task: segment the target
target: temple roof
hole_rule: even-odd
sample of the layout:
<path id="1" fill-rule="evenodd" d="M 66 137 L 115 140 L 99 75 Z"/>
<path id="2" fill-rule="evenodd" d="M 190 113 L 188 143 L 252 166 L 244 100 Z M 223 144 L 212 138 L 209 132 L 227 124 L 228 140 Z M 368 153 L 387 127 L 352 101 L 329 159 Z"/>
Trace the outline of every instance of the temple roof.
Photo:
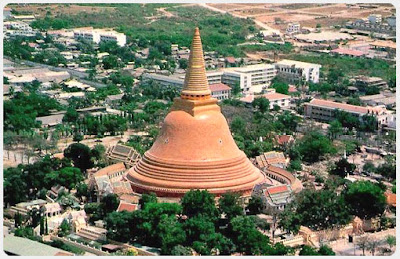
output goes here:
<path id="1" fill-rule="evenodd" d="M 199 28 L 196 27 L 193 38 L 191 48 L 188 67 L 186 74 L 183 88 L 182 92 L 181 97 L 185 99 L 201 99 L 210 98 L 211 92 L 209 88 L 206 74 L 205 65 L 202 46 L 200 35 Z"/>

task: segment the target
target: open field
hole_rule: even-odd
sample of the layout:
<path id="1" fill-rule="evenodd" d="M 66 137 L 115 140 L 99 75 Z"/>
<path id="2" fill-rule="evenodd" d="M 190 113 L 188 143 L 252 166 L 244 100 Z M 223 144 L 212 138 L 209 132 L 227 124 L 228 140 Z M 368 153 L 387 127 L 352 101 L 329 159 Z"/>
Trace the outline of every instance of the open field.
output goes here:
<path id="1" fill-rule="evenodd" d="M 372 13 L 380 14 L 384 17 L 393 14 L 393 6 L 387 5 L 380 5 L 376 8 L 370 9 L 362 9 L 357 6 L 348 6 L 342 3 L 340 4 L 265 4 L 208 4 L 208 5 L 221 10 L 226 11 L 234 15 L 253 18 L 258 21 L 272 27 L 272 28 L 281 30 L 285 29 L 288 22 L 299 22 L 301 26 L 310 27 L 315 27 L 318 23 L 323 27 L 328 27 L 337 24 L 343 24 L 350 20 L 365 18 Z M 275 23 L 276 17 L 282 20 L 283 24 L 277 25 Z"/>
<path id="2" fill-rule="evenodd" d="M 18 12 L 26 14 L 35 14 L 35 16 L 42 17 L 46 16 L 46 14 L 50 14 L 52 16 L 63 14 L 68 15 L 73 15 L 81 12 L 92 13 L 98 13 L 104 11 L 111 11 L 115 9 L 115 7 L 103 6 L 89 6 L 69 4 L 70 5 L 54 4 L 38 4 L 36 5 L 8 5 L 10 7 Z"/>

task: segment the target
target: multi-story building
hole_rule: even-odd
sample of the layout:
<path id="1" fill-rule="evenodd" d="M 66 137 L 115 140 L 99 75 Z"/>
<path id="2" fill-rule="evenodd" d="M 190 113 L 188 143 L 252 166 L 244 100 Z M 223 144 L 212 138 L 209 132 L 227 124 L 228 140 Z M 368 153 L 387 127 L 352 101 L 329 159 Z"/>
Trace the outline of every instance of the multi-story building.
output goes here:
<path id="1" fill-rule="evenodd" d="M 9 22 L 4 22 L 3 26 L 5 35 L 8 36 L 17 36 L 34 37 L 39 32 L 36 30 L 32 29 L 30 25 L 28 23 L 21 21 L 7 21 Z"/>
<path id="2" fill-rule="evenodd" d="M 207 72 L 206 74 L 209 85 L 222 83 L 222 78 L 223 72 Z"/>
<path id="3" fill-rule="evenodd" d="M 89 41 L 92 41 L 98 44 L 102 41 L 115 41 L 120 47 L 125 46 L 126 42 L 126 35 L 122 33 L 117 32 L 113 30 L 105 29 L 94 29 L 90 27 L 87 27 L 83 28 L 78 28 L 74 30 L 74 38 L 82 38 Z"/>
<path id="4" fill-rule="evenodd" d="M 222 83 L 219 83 L 215 84 L 211 84 L 209 85 L 211 92 L 212 97 L 217 98 L 215 99 L 222 100 L 229 99 L 231 95 L 231 87 L 230 87 L 227 85 Z"/>
<path id="5" fill-rule="evenodd" d="M 365 89 L 373 87 L 377 87 L 381 89 L 384 89 L 388 87 L 387 82 L 381 78 L 377 77 L 358 76 L 354 78 L 355 82 L 355 86 L 361 91 L 365 91 Z"/>
<path id="6" fill-rule="evenodd" d="M 355 116 L 361 120 L 363 115 L 372 115 L 376 116 L 379 126 L 386 122 L 387 115 L 386 108 L 378 106 L 374 107 L 366 106 L 368 107 L 358 106 L 335 102 L 327 100 L 318 99 L 314 99 L 307 103 L 306 103 L 304 107 L 305 111 L 305 116 L 319 121 L 330 121 L 335 119 L 337 110 L 346 112 L 351 114 Z"/>
<path id="7" fill-rule="evenodd" d="M 275 65 L 277 70 L 277 74 L 283 79 L 291 83 L 295 83 L 302 79 L 309 82 L 318 83 L 319 81 L 319 71 L 322 65 L 316 64 L 303 62 L 291 60 L 285 60 L 278 61 Z"/>
<path id="8" fill-rule="evenodd" d="M 273 64 L 256 64 L 243 67 L 228 68 L 223 71 L 222 82 L 233 88 L 238 83 L 243 93 L 249 92 L 259 93 L 270 85 L 272 80 L 276 75 L 276 71 Z"/>
<path id="9" fill-rule="evenodd" d="M 378 14 L 370 14 L 368 18 L 368 20 L 369 22 L 374 24 L 377 23 L 381 23 L 382 21 L 382 15 Z"/>
<path id="10" fill-rule="evenodd" d="M 7 19 L 11 17 L 12 13 L 11 14 L 12 9 L 8 7 L 4 7 L 3 10 L 3 20 Z"/>
<path id="11" fill-rule="evenodd" d="M 346 27 L 357 30 L 364 31 L 380 33 L 385 33 L 390 35 L 394 35 L 396 34 L 395 17 L 393 16 L 386 18 L 386 23 L 382 22 L 382 17 L 380 17 L 376 15 L 372 15 L 367 19 L 359 19 L 353 22 L 350 22 L 346 23 Z"/>
<path id="12" fill-rule="evenodd" d="M 280 94 L 282 93 L 271 92 L 273 93 L 269 93 L 262 95 L 265 98 L 269 100 L 270 105 L 270 109 L 272 109 L 275 107 L 273 106 L 278 106 L 281 108 L 289 108 L 291 97 L 290 95 Z"/>
<path id="13" fill-rule="evenodd" d="M 386 21 L 388 25 L 394 27 L 395 29 L 396 25 L 396 16 L 390 16 L 386 18 Z"/>
<path id="14" fill-rule="evenodd" d="M 396 104 L 396 97 L 394 93 L 388 92 L 389 93 L 383 92 L 385 93 L 382 93 L 374 95 L 368 95 L 360 97 L 361 102 L 367 105 L 372 106 L 384 105 L 387 108 L 393 108 Z"/>
<path id="15" fill-rule="evenodd" d="M 227 68 L 221 71 L 207 72 L 206 74 L 209 85 L 222 83 L 227 85 L 232 88 L 239 85 L 243 93 L 251 92 L 258 93 L 267 88 L 276 74 L 275 66 L 272 64 L 258 64 L 254 65 L 250 65 L 245 67 L 235 67 Z M 154 74 L 144 74 L 142 79 L 153 80 L 165 86 L 173 86 L 182 89 L 184 82 L 184 75 L 175 75 L 169 76 L 152 73 Z"/>
<path id="16" fill-rule="evenodd" d="M 294 23 L 288 23 L 286 30 L 286 33 L 291 34 L 299 33 L 301 29 L 300 26 L 301 25 L 297 22 L 292 22 Z"/>

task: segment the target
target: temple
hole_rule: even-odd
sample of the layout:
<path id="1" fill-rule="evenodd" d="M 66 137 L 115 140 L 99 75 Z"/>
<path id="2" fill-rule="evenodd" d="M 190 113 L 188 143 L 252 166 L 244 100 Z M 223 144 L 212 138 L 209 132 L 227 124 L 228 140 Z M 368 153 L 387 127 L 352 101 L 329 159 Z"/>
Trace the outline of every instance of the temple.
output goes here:
<path id="1" fill-rule="evenodd" d="M 181 197 L 188 191 L 192 189 L 205 189 L 218 196 L 227 192 L 236 192 L 244 196 L 250 196 L 255 185 L 270 180 L 258 169 L 251 163 L 244 153 L 237 146 L 232 136 L 226 120 L 217 104 L 217 99 L 211 97 L 211 92 L 208 85 L 205 68 L 202 46 L 199 30 L 197 27 L 194 33 L 189 60 L 189 64 L 185 79 L 184 86 L 180 96 L 175 99 L 171 109 L 165 119 L 159 135 L 150 150 L 147 151 L 136 165 L 130 169 L 126 177 L 135 192 L 142 193 L 154 192 L 160 197 Z"/>

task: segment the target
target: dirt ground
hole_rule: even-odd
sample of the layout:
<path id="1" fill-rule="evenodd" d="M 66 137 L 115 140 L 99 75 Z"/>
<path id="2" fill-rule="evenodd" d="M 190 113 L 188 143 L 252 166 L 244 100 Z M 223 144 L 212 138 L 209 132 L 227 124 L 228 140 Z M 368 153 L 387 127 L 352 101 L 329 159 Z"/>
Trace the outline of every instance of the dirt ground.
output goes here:
<path id="1" fill-rule="evenodd" d="M 97 12 L 101 12 L 105 10 L 113 10 L 116 8 L 112 7 L 87 6 L 83 6 L 71 4 L 66 5 L 62 4 L 38 4 L 34 5 L 7 5 L 18 12 L 29 13 L 36 15 L 34 16 L 44 17 L 48 11 L 54 16 L 60 14 L 76 14 L 80 12 L 93 13 Z"/>
<path id="2" fill-rule="evenodd" d="M 358 6 L 348 6 L 343 3 L 338 4 L 257 4 L 208 4 L 208 5 L 230 13 L 242 16 L 254 18 L 255 20 L 268 25 L 275 29 L 285 30 L 288 22 L 298 22 L 305 27 L 315 27 L 318 23 L 323 27 L 328 27 L 337 24 L 344 24 L 346 21 L 351 20 L 366 18 L 371 14 L 380 14 L 384 17 L 392 14 L 393 6 L 387 5 L 377 5 L 377 8 L 369 9 L 362 9 Z M 280 18 L 284 23 L 279 25 L 275 25 L 275 18 Z"/>

